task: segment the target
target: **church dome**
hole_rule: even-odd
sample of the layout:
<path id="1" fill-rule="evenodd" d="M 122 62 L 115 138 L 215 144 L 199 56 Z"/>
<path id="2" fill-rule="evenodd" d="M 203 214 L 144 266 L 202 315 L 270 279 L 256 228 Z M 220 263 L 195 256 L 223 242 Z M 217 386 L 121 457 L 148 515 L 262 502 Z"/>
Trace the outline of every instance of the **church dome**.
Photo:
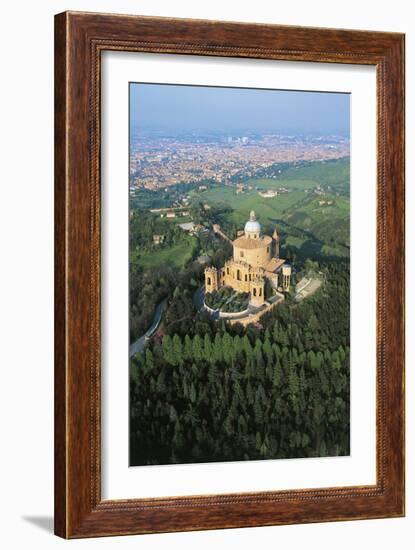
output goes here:
<path id="1" fill-rule="evenodd" d="M 245 227 L 245 233 L 260 233 L 261 229 L 261 225 L 259 223 L 256 219 L 255 212 L 251 210 L 249 221 L 246 222 Z"/>

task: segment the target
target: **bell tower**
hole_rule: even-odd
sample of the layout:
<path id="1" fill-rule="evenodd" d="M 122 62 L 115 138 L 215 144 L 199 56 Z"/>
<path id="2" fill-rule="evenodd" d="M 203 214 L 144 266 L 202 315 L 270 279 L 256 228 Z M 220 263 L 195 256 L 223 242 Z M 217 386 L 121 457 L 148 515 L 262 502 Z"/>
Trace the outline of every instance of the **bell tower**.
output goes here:
<path id="1" fill-rule="evenodd" d="M 275 228 L 272 236 L 273 240 L 274 253 L 274 257 L 279 258 L 280 248 L 280 238 L 278 234 L 277 229 Z"/>
<path id="2" fill-rule="evenodd" d="M 287 264 L 286 264 L 282 266 L 282 285 L 284 292 L 289 292 L 290 288 L 291 280 L 291 272 L 292 274 L 291 266 Z"/>
<path id="3" fill-rule="evenodd" d="M 265 302 L 264 295 L 264 288 L 265 286 L 263 277 L 257 276 L 251 281 L 250 286 L 250 303 L 255 306 L 260 306 Z"/>
<path id="4" fill-rule="evenodd" d="M 205 292 L 208 293 L 215 291 L 217 291 L 219 286 L 218 279 L 218 273 L 216 268 L 214 267 L 209 267 L 205 269 Z"/>

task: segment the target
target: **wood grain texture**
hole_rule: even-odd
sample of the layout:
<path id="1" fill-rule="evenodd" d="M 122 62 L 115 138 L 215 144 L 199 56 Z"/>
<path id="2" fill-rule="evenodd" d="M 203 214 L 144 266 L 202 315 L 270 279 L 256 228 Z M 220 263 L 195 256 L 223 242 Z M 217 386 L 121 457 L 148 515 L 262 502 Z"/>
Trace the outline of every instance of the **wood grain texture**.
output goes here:
<path id="1" fill-rule="evenodd" d="M 404 78 L 404 36 L 399 34 L 160 18 L 64 12 L 55 17 L 55 377 L 55 533 L 68 538 L 207 529 L 402 516 L 404 512 Z M 100 117 L 100 52 L 114 50 L 375 65 L 377 69 L 378 148 L 377 264 L 377 481 L 375 486 L 238 494 L 109 501 L 101 501 L 100 452 Z"/>
<path id="2" fill-rule="evenodd" d="M 55 441 L 54 466 L 54 485 L 55 493 L 54 506 L 55 532 L 62 534 L 66 532 L 65 522 L 67 513 L 66 500 L 66 396 L 65 366 L 66 326 L 65 306 L 66 296 L 65 284 L 66 276 L 66 179 L 66 118 L 67 114 L 66 103 L 66 56 L 65 52 L 66 42 L 66 25 L 56 23 L 55 30 L 55 146 L 54 192 L 55 201 L 54 216 L 55 240 L 54 244 L 55 264 L 54 297 L 54 345 L 55 363 L 54 392 L 54 437 Z"/>

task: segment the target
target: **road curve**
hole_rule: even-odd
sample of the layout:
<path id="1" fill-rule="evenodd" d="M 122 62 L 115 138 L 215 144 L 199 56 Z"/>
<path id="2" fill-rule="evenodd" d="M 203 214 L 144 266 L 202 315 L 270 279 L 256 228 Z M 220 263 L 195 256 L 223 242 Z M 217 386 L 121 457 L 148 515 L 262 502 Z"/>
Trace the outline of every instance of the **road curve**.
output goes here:
<path id="1" fill-rule="evenodd" d="M 130 358 L 137 353 L 141 353 L 144 349 L 147 342 L 157 329 L 161 321 L 163 313 L 166 307 L 167 303 L 167 299 L 165 299 L 157 305 L 155 311 L 154 317 L 151 325 L 144 335 L 137 339 L 134 343 L 130 345 L 129 352 L 129 356 Z"/>

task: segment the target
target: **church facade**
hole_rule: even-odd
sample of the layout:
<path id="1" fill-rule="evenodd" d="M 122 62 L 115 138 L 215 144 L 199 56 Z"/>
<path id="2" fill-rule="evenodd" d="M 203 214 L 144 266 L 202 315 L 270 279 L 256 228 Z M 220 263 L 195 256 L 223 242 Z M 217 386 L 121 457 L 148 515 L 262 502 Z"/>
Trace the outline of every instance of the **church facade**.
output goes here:
<path id="1" fill-rule="evenodd" d="M 232 242 L 233 250 L 233 257 L 227 261 L 221 270 L 211 267 L 205 269 L 205 293 L 216 291 L 225 286 L 231 287 L 238 292 L 250 292 L 250 303 L 254 306 L 260 306 L 265 303 L 265 283 L 267 279 L 275 291 L 289 292 L 291 277 L 291 267 L 285 261 L 279 257 L 279 250 L 280 240 L 276 229 L 271 237 L 261 234 L 261 226 L 257 220 L 254 211 L 250 211 L 250 219 L 246 222 L 243 234 Z"/>

